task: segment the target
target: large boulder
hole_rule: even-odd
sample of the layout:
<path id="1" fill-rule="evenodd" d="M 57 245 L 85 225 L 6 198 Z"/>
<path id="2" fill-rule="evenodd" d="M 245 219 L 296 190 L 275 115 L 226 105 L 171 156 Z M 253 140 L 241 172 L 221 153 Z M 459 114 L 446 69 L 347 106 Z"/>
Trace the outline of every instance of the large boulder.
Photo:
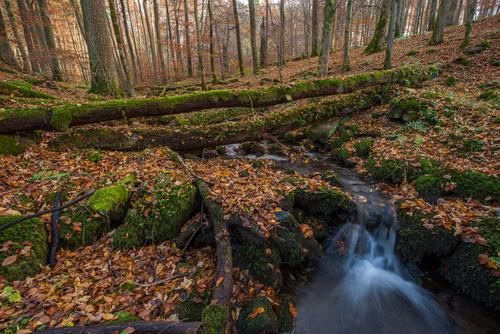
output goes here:
<path id="1" fill-rule="evenodd" d="M 277 333 L 278 328 L 278 322 L 276 316 L 273 311 L 272 306 L 268 299 L 265 297 L 257 297 L 248 302 L 241 311 L 237 320 L 237 325 L 238 333 L 245 334 Z"/>
<path id="2" fill-rule="evenodd" d="M 387 116 L 390 120 L 404 122 L 409 122 L 418 120 L 422 117 L 422 113 L 425 108 L 423 104 L 414 97 L 408 98 L 395 100 L 391 102 L 391 106 L 387 113 Z"/>
<path id="3" fill-rule="evenodd" d="M 38 273 L 43 266 L 47 263 L 48 253 L 48 235 L 44 223 L 40 220 L 36 218 L 31 219 L 14 225 L 0 232 L 0 275 L 9 281 L 20 280 Z M 21 216 L 2 216 L 0 219 L 0 226 L 20 217 Z"/>
<path id="4" fill-rule="evenodd" d="M 308 138 L 318 143 L 324 144 L 332 137 L 339 127 L 341 123 L 341 118 L 335 118 L 330 120 L 329 120 L 316 124 L 312 126 L 307 130 L 307 134 Z"/>

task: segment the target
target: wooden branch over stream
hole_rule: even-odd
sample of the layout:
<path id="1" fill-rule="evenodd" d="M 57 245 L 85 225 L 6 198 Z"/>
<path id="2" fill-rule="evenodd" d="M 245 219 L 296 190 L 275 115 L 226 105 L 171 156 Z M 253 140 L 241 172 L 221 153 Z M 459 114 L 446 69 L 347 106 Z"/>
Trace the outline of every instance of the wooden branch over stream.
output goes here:
<path id="1" fill-rule="evenodd" d="M 370 108 L 392 97 L 394 90 L 390 88 L 379 87 L 360 91 L 350 94 L 325 98 L 319 102 L 309 103 L 299 106 L 291 106 L 271 112 L 257 118 L 233 122 L 227 122 L 205 126 L 174 128 L 136 129 L 129 133 L 112 129 L 108 130 L 94 129 L 75 131 L 59 136 L 50 142 L 51 147 L 62 150 L 70 148 L 91 148 L 107 150 L 132 151 L 155 146 L 167 146 L 174 150 L 182 151 L 197 150 L 202 148 L 254 140 L 261 140 L 324 120 Z"/>
<path id="2" fill-rule="evenodd" d="M 437 74 L 437 68 L 426 66 L 407 66 L 394 69 L 370 72 L 339 79 L 334 78 L 300 82 L 293 85 L 244 90 L 218 90 L 175 96 L 151 98 L 115 100 L 81 105 L 73 105 L 57 106 L 49 108 L 15 109 L 0 112 L 0 134 L 10 134 L 23 131 L 36 130 L 62 131 L 74 126 L 137 117 L 145 117 L 176 114 L 215 108 L 240 107 L 263 107 L 285 103 L 297 100 L 315 97 L 349 93 L 365 88 L 385 84 L 411 82 L 417 82 L 429 79 Z"/>
<path id="3" fill-rule="evenodd" d="M 62 327 L 45 329 L 36 332 L 40 334 L 106 334 L 119 333 L 128 328 L 133 328 L 137 334 L 192 334 L 201 333 L 201 323 L 197 322 L 161 322 L 159 321 L 155 322 L 139 321 L 137 322 L 128 322 L 117 324 L 106 324 L 86 326 Z"/>

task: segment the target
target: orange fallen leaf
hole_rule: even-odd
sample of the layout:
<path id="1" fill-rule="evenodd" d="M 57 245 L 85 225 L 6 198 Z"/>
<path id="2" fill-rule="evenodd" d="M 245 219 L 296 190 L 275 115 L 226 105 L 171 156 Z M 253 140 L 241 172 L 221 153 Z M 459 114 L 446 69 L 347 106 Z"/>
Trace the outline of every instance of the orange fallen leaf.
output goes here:
<path id="1" fill-rule="evenodd" d="M 14 255 L 7 257 L 3 260 L 2 265 L 3 266 L 7 266 L 12 264 L 16 262 L 17 260 L 17 255 Z"/>
<path id="2" fill-rule="evenodd" d="M 253 319 L 257 317 L 257 315 L 264 313 L 265 311 L 264 307 L 260 306 L 261 307 L 258 307 L 248 316 Z"/>
<path id="3" fill-rule="evenodd" d="M 296 318 L 298 313 L 297 309 L 293 303 L 291 302 L 289 302 L 288 305 L 290 313 L 294 318 Z"/>
<path id="4" fill-rule="evenodd" d="M 219 287 L 222 283 L 224 281 L 224 277 L 222 275 L 216 282 L 216 286 Z"/>

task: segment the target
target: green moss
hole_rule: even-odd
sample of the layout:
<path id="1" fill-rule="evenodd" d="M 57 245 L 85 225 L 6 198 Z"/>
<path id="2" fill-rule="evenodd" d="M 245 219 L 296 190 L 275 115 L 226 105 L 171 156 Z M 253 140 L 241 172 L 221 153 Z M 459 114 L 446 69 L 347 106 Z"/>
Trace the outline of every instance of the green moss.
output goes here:
<path id="1" fill-rule="evenodd" d="M 88 204 L 91 209 L 104 215 L 109 215 L 113 211 L 119 208 L 123 207 L 128 200 L 129 196 L 129 192 L 124 184 L 119 183 L 108 187 L 98 189 L 94 193 L 89 199 Z"/>
<path id="2" fill-rule="evenodd" d="M 68 112 L 63 108 L 65 107 L 55 107 L 53 108 L 52 109 L 52 114 L 50 122 L 54 129 L 61 131 L 65 131 L 69 128 L 72 121 L 72 114 Z"/>
<path id="3" fill-rule="evenodd" d="M 463 66 L 468 66 L 472 64 L 471 60 L 468 59 L 464 57 L 460 57 L 456 59 L 455 58 L 454 62 Z"/>
<path id="4" fill-rule="evenodd" d="M 241 144 L 240 148 L 244 153 L 249 154 L 262 155 L 266 153 L 266 151 L 264 147 L 258 143 L 254 141 L 250 141 L 252 142 L 246 142 Z"/>
<path id="5" fill-rule="evenodd" d="M 420 118 L 425 107 L 422 102 L 418 101 L 415 97 L 408 97 L 410 98 L 396 99 L 391 101 L 391 106 L 387 114 L 387 116 L 390 120 L 407 122 L 416 121 Z"/>
<path id="6" fill-rule="evenodd" d="M 90 161 L 97 163 L 102 160 L 103 156 L 101 152 L 96 150 L 92 150 L 94 151 L 91 151 L 87 158 Z"/>
<path id="7" fill-rule="evenodd" d="M 358 141 L 354 144 L 355 151 L 357 156 L 361 157 L 365 157 L 365 158 L 369 156 L 374 143 L 374 141 L 370 139 L 366 139 Z"/>
<path id="8" fill-rule="evenodd" d="M 330 171 L 323 171 L 320 173 L 321 179 L 326 181 L 330 183 L 332 185 L 340 187 L 341 184 L 337 175 L 334 171 L 328 170 Z"/>
<path id="9" fill-rule="evenodd" d="M 257 297 L 248 302 L 241 311 L 237 321 L 237 325 L 238 333 L 245 334 L 277 333 L 278 326 L 276 316 L 272 310 L 272 306 L 266 297 Z M 264 312 L 259 312 L 261 307 Z"/>
<path id="10" fill-rule="evenodd" d="M 420 197 L 424 198 L 427 202 L 434 203 L 443 195 L 444 181 L 442 178 L 430 175 L 422 175 L 417 178 L 413 183 L 414 186 Z"/>
<path id="11" fill-rule="evenodd" d="M 458 80 L 455 76 L 451 75 L 444 81 L 444 84 L 450 87 L 451 87 L 455 86 L 458 82 Z"/>
<path id="12" fill-rule="evenodd" d="M 452 190 L 452 194 L 462 198 L 467 198 L 471 197 L 481 201 L 486 201 L 487 199 L 493 202 L 498 202 L 500 199 L 500 181 L 494 176 L 489 175 L 474 171 L 456 172 L 456 171 L 452 173 L 451 181 L 455 184 L 455 188 Z"/>
<path id="13" fill-rule="evenodd" d="M 280 306 L 278 312 L 278 333 L 293 333 L 295 326 L 295 320 L 296 314 L 292 313 L 292 310 L 296 310 L 296 306 L 292 296 L 288 295 L 282 295 Z"/>
<path id="14" fill-rule="evenodd" d="M 351 154 L 350 153 L 346 148 L 342 146 L 336 153 L 336 157 L 340 162 L 344 163 L 349 159 Z"/>
<path id="15" fill-rule="evenodd" d="M 224 334 L 228 321 L 229 312 L 227 307 L 220 305 L 216 304 L 206 306 L 202 313 L 202 334 Z"/>
<path id="16" fill-rule="evenodd" d="M 201 321 L 203 312 L 209 303 L 210 301 L 210 293 L 206 292 L 198 293 L 194 291 L 189 294 L 179 303 L 175 305 L 175 311 L 178 317 L 178 319 L 182 319 L 182 321 Z"/>
<path id="17" fill-rule="evenodd" d="M 491 90 L 487 90 L 481 93 L 480 94 L 478 98 L 481 100 L 497 102 L 500 101 L 500 96 L 497 91 L 490 89 Z"/>
<path id="18" fill-rule="evenodd" d="M 394 184 L 399 184 L 403 182 L 405 178 L 410 180 L 415 172 L 413 168 L 406 162 L 402 160 L 382 160 L 377 163 L 374 158 L 370 158 L 367 162 L 366 166 L 370 174 L 377 180 L 386 182 Z"/>
<path id="19" fill-rule="evenodd" d="M 462 146 L 460 150 L 462 153 L 467 154 L 475 152 L 479 152 L 483 150 L 484 144 L 484 142 L 473 138 L 469 139 L 467 139 L 463 141 Z"/>
<path id="20" fill-rule="evenodd" d="M 248 270 L 254 279 L 267 286 L 271 286 L 273 287 L 280 286 L 282 282 L 282 276 L 280 271 L 280 267 L 282 263 L 279 253 L 275 250 L 273 251 L 271 245 L 264 245 L 260 246 L 254 245 L 243 246 L 235 247 L 234 256 L 235 265 Z"/>
<path id="21" fill-rule="evenodd" d="M 19 138 L 14 136 L 0 135 L 0 156 L 5 155 L 18 155 L 24 152 L 25 148 L 25 146 L 20 143 Z"/>
<path id="22" fill-rule="evenodd" d="M 4 244 L 9 241 L 15 243 L 8 246 L 7 251 L 0 252 L 0 264 L 6 257 L 17 255 L 17 259 L 13 264 L 4 266 L 0 265 L 0 275 L 9 281 L 20 280 L 38 273 L 42 267 L 46 264 L 48 255 L 48 236 L 43 222 L 36 218 L 34 218 L 12 226 L 8 228 L 0 233 L 0 245 Z M 0 226 L 1 226 L 19 217 L 20 216 L 0 216 Z M 31 247 L 27 255 L 20 254 L 21 250 L 26 249 L 26 242 Z"/>
<path id="23" fill-rule="evenodd" d="M 113 314 L 118 317 L 118 319 L 106 321 L 104 323 L 109 325 L 112 324 L 118 324 L 136 321 L 140 321 L 141 319 L 137 316 L 128 312 L 124 311 L 119 311 Z"/>
<path id="24" fill-rule="evenodd" d="M 191 215 L 194 210 L 197 198 L 197 194 L 196 189 L 192 183 L 188 182 L 177 182 L 167 173 L 161 173 L 151 186 L 151 192 L 144 190 L 139 196 L 138 200 L 134 202 L 125 219 L 125 224 L 119 227 L 113 236 L 112 247 L 116 249 L 140 247 L 146 244 L 158 243 L 174 237 L 178 234 L 182 225 Z"/>
<path id="25" fill-rule="evenodd" d="M 48 94 L 47 94 L 33 90 L 33 85 L 29 83 L 22 80 L 14 80 L 10 81 L 0 81 L 0 93 L 7 95 L 11 95 L 18 96 L 33 98 L 50 99 L 54 99 L 54 97 Z"/>
<path id="26" fill-rule="evenodd" d="M 433 215 L 425 215 L 420 212 L 414 212 L 410 215 L 406 210 L 398 207 L 398 218 L 399 228 L 397 233 L 396 244 L 395 248 L 396 252 L 404 261 L 414 263 L 421 264 L 424 259 L 439 259 L 450 254 L 457 244 L 457 239 L 453 236 L 453 232 L 438 226 L 431 229 L 424 228 L 422 220 L 425 219 L 430 220 Z"/>

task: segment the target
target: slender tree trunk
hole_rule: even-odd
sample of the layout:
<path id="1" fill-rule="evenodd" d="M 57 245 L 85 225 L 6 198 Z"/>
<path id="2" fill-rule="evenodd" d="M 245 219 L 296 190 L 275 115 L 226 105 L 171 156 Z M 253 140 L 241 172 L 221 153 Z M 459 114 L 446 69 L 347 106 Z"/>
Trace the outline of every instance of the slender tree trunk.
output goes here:
<path id="1" fill-rule="evenodd" d="M 239 18 L 237 4 L 237 0 L 232 0 L 233 12 L 233 18 L 234 20 L 236 37 L 237 45 L 238 60 L 239 70 L 240 76 L 244 77 L 244 68 L 243 61 L 242 46 L 240 28 Z"/>
<path id="2" fill-rule="evenodd" d="M 416 16 L 414 21 L 413 30 L 413 34 L 415 35 L 419 33 L 420 19 L 421 21 L 422 14 L 423 0 L 419 0 L 417 4 L 417 9 Z"/>
<path id="3" fill-rule="evenodd" d="M 45 38 L 49 52 L 51 57 L 51 61 L 52 79 L 58 81 L 62 81 L 63 79 L 59 61 L 56 48 L 56 44 L 53 30 L 46 0 L 37 0 L 40 10 L 42 21 Z"/>
<path id="4" fill-rule="evenodd" d="M 12 0 L 6 0 L 5 4 L 11 27 L 13 33 L 23 62 L 23 70 L 29 73 L 31 70 L 31 68 L 26 50 L 24 46 L 23 40 L 17 28 L 17 24 L 14 12 L 12 6 Z"/>
<path id="5" fill-rule="evenodd" d="M 256 23 L 255 4 L 254 0 L 248 0 L 249 9 L 250 21 L 250 38 L 251 42 L 252 60 L 253 70 L 254 74 L 258 74 L 258 69 L 257 48 L 256 27 Z"/>
<path id="6" fill-rule="evenodd" d="M 194 0 L 194 14 L 195 24 L 196 36 L 196 40 L 198 59 L 198 65 L 200 78 L 200 82 L 202 90 L 207 90 L 207 88 L 205 83 L 204 62 L 203 64 L 202 50 L 200 26 L 198 15 L 198 0 Z"/>
<path id="7" fill-rule="evenodd" d="M 398 3 L 397 10 L 397 16 L 395 32 L 394 38 L 399 38 L 403 33 L 402 29 L 403 17 L 403 9 L 406 5 L 406 0 L 402 0 Z"/>
<path id="8" fill-rule="evenodd" d="M 20 68 L 16 60 L 13 49 L 8 36 L 6 23 L 4 18 L 4 14 L 2 13 L 2 9 L 0 6 L 0 60 L 13 67 Z"/>
<path id="9" fill-rule="evenodd" d="M 213 16 L 211 0 L 208 0 L 207 5 L 208 9 L 209 21 L 209 40 L 210 64 L 210 68 L 212 80 L 213 84 L 217 82 L 216 70 L 215 65 L 215 57 L 214 36 L 214 24 L 215 24 Z"/>
<path id="10" fill-rule="evenodd" d="M 107 94 L 115 96 L 121 96 L 122 92 L 119 83 L 116 64 L 113 55 L 113 46 L 111 38 L 111 34 L 108 28 L 107 10 L 104 1 L 100 0 L 80 0 L 83 14 L 84 25 L 88 39 L 88 49 L 90 61 L 91 73 L 91 92 L 102 94 Z"/>
<path id="11" fill-rule="evenodd" d="M 184 0 L 184 22 L 185 36 L 185 40 L 187 52 L 187 62 L 188 76 L 191 77 L 193 76 L 192 57 L 191 44 L 190 39 L 189 18 L 189 9 L 188 5 L 187 0 Z"/>
<path id="12" fill-rule="evenodd" d="M 181 36 L 180 32 L 179 15 L 180 0 L 176 0 L 178 6 L 175 6 L 174 9 L 175 28 L 176 34 L 176 51 L 179 68 L 180 73 L 184 73 L 183 62 L 182 54 L 180 46 L 181 46 Z"/>
<path id="13" fill-rule="evenodd" d="M 124 0 L 120 0 L 120 4 L 122 15 L 123 24 L 125 32 L 125 35 L 127 42 L 129 53 L 131 60 L 134 76 L 134 78 L 137 78 L 137 68 L 136 57 L 135 57 L 133 44 L 131 38 L 127 20 L 126 17 L 126 11 L 125 7 Z"/>
<path id="14" fill-rule="evenodd" d="M 429 44 L 430 46 L 437 45 L 443 43 L 444 39 L 444 28 L 446 24 L 449 10 L 450 8 L 451 0 L 441 0 L 441 4 L 440 4 L 438 13 L 433 30 L 433 32 Z"/>
<path id="15" fill-rule="evenodd" d="M 429 0 L 431 1 L 427 27 L 427 31 L 432 31 L 435 23 L 438 0 Z"/>
<path id="16" fill-rule="evenodd" d="M 28 17 L 29 13 L 25 0 L 17 0 L 18 7 L 22 25 L 23 29 L 24 36 L 27 46 L 32 70 L 38 73 L 41 73 L 40 65 L 36 56 L 37 54 L 35 46 L 33 40 L 37 36 L 33 36 L 34 33 L 28 21 Z"/>
<path id="17" fill-rule="evenodd" d="M 168 78 L 168 65 L 165 61 L 164 53 L 163 48 L 163 41 L 161 37 L 160 22 L 158 0 L 153 0 L 154 21 L 156 36 L 158 56 L 159 64 L 160 64 L 161 74 L 162 79 Z"/>
<path id="18" fill-rule="evenodd" d="M 319 17 L 318 12 L 319 0 L 312 0 L 312 12 L 311 16 L 312 26 L 312 32 L 311 30 L 312 37 L 311 48 L 312 48 L 311 52 L 311 56 L 313 57 L 318 56 L 318 42 L 319 28 L 318 21 Z"/>
<path id="19" fill-rule="evenodd" d="M 177 63 L 178 59 L 176 59 L 176 56 L 174 48 L 174 38 L 171 25 L 171 19 L 169 5 L 169 1 L 165 1 L 166 18 L 167 32 L 168 36 L 167 37 L 171 56 L 175 77 L 176 80 L 180 79 L 179 78 L 178 68 Z"/>
<path id="20" fill-rule="evenodd" d="M 333 31 L 333 27 L 335 19 L 337 0 L 325 0 L 325 4 L 323 24 L 323 30 L 319 61 L 318 66 L 318 76 L 323 77 L 327 75 L 328 69 L 328 64 L 329 56 L 331 48 Z"/>
<path id="21" fill-rule="evenodd" d="M 346 71 L 350 70 L 351 67 L 350 62 L 349 51 L 351 39 L 351 23 L 353 12 L 353 0 L 347 0 L 346 11 L 346 21 L 344 33 L 344 37 L 343 60 L 342 70 Z"/>
<path id="22" fill-rule="evenodd" d="M 279 10 L 280 16 L 280 28 L 279 33 L 280 31 L 279 44 L 279 54 L 278 61 L 280 68 L 280 78 L 281 76 L 281 70 L 285 63 L 285 8 L 284 4 L 285 0 L 280 0 Z"/>
<path id="23" fill-rule="evenodd" d="M 109 0 L 108 2 L 110 11 L 110 15 L 114 34 L 116 40 L 119 57 L 123 72 L 125 77 L 126 85 L 125 90 L 128 95 L 133 97 L 134 93 L 133 81 L 125 51 L 125 47 L 122 36 L 118 20 L 116 8 L 114 0 Z"/>
<path id="24" fill-rule="evenodd" d="M 153 67 L 154 73 L 155 71 L 154 77 L 158 79 L 158 78 L 163 79 L 163 73 L 158 62 L 158 58 L 155 40 L 155 35 L 154 35 L 149 16 L 149 12 L 147 4 L 147 0 L 143 0 L 143 4 L 145 23 L 148 37 L 149 37 L 150 44 L 151 56 Z"/>
<path id="25" fill-rule="evenodd" d="M 453 20 L 453 25 L 458 25 L 459 23 L 460 17 L 462 10 L 463 4 L 463 0 L 460 0 L 456 9 L 454 13 Z"/>
<path id="26" fill-rule="evenodd" d="M 267 65 L 267 58 L 268 40 L 267 42 L 268 37 L 269 21 L 268 0 L 266 0 L 265 9 L 265 15 L 262 19 L 260 27 L 260 66 L 262 67 L 266 67 Z"/>
<path id="27" fill-rule="evenodd" d="M 463 48 L 467 47 L 470 43 L 470 41 L 472 33 L 472 27 L 473 21 L 477 6 L 478 0 L 468 0 L 467 2 L 465 16 L 465 33 L 463 42 L 461 44 L 461 48 Z"/>
<path id="28" fill-rule="evenodd" d="M 379 17 L 376 25 L 374 34 L 370 42 L 365 49 L 364 53 L 368 55 L 376 53 L 382 51 L 386 34 L 386 30 L 388 21 L 389 12 L 390 0 L 382 0 L 381 5 Z"/>
<path id="29" fill-rule="evenodd" d="M 392 60 L 393 46 L 397 16 L 397 12 L 398 0 L 391 0 L 391 13 L 388 32 L 386 50 L 384 64 L 384 69 L 390 69 L 392 66 Z"/>

